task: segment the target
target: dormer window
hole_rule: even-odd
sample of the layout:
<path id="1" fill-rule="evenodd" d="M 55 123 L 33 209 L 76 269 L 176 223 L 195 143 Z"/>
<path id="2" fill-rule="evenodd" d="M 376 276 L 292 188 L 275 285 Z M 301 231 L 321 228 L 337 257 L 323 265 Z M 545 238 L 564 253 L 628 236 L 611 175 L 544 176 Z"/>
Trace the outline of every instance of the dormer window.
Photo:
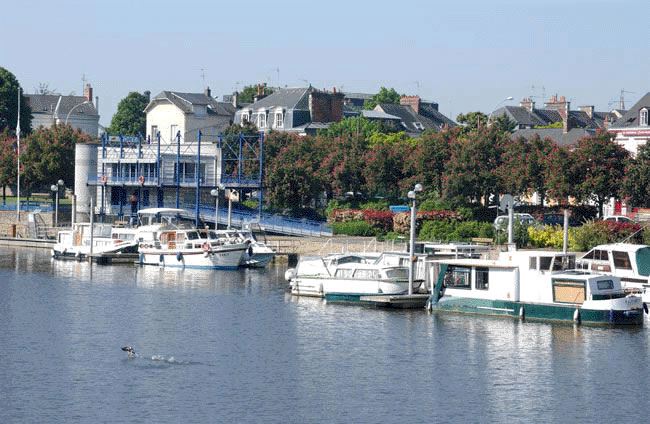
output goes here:
<path id="1" fill-rule="evenodd" d="M 276 111 L 275 114 L 274 127 L 277 128 L 283 128 L 283 115 L 282 111 Z"/>
<path id="2" fill-rule="evenodd" d="M 413 123 L 414 127 L 419 130 L 424 130 L 424 127 L 422 123 L 417 121 Z"/>
<path id="3" fill-rule="evenodd" d="M 264 111 L 260 111 L 258 114 L 258 127 L 259 129 L 263 129 L 266 128 L 266 114 Z"/>
<path id="4" fill-rule="evenodd" d="M 248 122 L 250 121 L 250 112 L 248 111 L 243 111 L 241 115 L 241 124 L 243 125 Z"/>
<path id="5" fill-rule="evenodd" d="M 639 113 L 639 125 L 642 126 L 648 126 L 649 124 L 649 118 L 648 109 L 646 108 L 642 108 Z"/>

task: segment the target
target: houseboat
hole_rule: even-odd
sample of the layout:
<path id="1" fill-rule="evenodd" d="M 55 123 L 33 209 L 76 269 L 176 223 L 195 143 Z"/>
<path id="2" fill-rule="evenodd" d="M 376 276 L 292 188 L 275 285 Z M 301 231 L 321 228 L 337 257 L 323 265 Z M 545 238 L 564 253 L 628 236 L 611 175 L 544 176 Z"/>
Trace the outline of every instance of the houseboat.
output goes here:
<path id="1" fill-rule="evenodd" d="M 650 304 L 650 246 L 626 243 L 609 244 L 599 245 L 593 248 L 577 260 L 577 267 L 595 272 L 614 275 L 620 277 L 623 287 L 630 292 L 641 294 L 644 304 Z"/>
<path id="2" fill-rule="evenodd" d="M 620 324 L 643 325 L 643 305 L 641 297 L 624 292 L 619 277 L 593 273 L 588 270 L 575 270 L 575 254 L 540 251 L 502 251 L 497 260 L 470 259 L 453 259 L 433 261 L 430 278 L 436 281 L 428 306 L 432 310 L 518 317 L 522 319 L 570 321 L 582 323 L 616 325 Z"/>

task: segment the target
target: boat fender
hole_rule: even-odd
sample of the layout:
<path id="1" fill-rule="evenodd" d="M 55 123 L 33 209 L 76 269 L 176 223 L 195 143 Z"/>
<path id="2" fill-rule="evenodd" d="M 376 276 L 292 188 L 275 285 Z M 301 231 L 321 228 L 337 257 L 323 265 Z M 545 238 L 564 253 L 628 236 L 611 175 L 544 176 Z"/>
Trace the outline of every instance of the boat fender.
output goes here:
<path id="1" fill-rule="evenodd" d="M 251 258 L 253 255 L 253 250 L 252 246 L 249 246 L 248 249 L 248 254 Z"/>
<path id="2" fill-rule="evenodd" d="M 177 261 L 182 261 L 183 257 L 183 256 L 182 252 L 177 252 L 176 257 Z"/>
<path id="3" fill-rule="evenodd" d="M 323 285 L 324 284 L 320 283 L 318 291 L 318 293 L 322 295 L 324 293 L 323 290 Z"/>
<path id="4" fill-rule="evenodd" d="M 525 319 L 525 309 L 523 305 L 521 305 L 519 311 L 519 316 L 520 320 L 524 321 Z"/>
<path id="5" fill-rule="evenodd" d="M 648 311 L 648 307 L 647 303 L 643 303 L 643 309 L 646 314 L 650 313 Z"/>
<path id="6" fill-rule="evenodd" d="M 145 254 L 141 253 L 139 255 L 139 264 L 142 265 L 143 265 L 144 261 L 144 255 Z"/>
<path id="7" fill-rule="evenodd" d="M 425 310 L 432 313 L 433 307 L 431 300 L 432 299 L 428 299 L 425 305 Z"/>
<path id="8" fill-rule="evenodd" d="M 294 268 L 290 268 L 285 271 L 285 279 L 288 283 L 289 282 L 296 276 L 296 272 Z"/>
<path id="9" fill-rule="evenodd" d="M 579 309 L 576 308 L 573 315 L 573 321 L 579 324 L 581 321 L 580 313 Z"/>
<path id="10" fill-rule="evenodd" d="M 81 261 L 81 254 L 78 250 L 75 254 L 75 257 L 77 261 Z"/>
<path id="11" fill-rule="evenodd" d="M 164 257 L 161 253 L 159 256 L 159 262 L 161 266 L 164 266 Z"/>

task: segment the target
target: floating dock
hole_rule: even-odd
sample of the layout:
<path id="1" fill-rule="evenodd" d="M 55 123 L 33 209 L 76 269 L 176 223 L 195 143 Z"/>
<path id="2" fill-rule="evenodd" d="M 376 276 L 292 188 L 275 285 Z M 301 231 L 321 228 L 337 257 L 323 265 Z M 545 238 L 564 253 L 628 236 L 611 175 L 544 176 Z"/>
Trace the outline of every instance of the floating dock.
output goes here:
<path id="1" fill-rule="evenodd" d="M 381 295 L 361 296 L 359 300 L 365 304 L 385 308 L 411 309 L 424 308 L 431 294 L 413 294 L 411 295 Z"/>

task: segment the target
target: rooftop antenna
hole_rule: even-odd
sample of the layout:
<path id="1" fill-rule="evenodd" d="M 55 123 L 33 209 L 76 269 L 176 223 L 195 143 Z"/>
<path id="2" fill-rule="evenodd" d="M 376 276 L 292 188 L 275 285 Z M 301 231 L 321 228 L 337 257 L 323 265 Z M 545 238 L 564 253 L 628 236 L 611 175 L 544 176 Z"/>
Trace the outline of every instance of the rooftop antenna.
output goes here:
<path id="1" fill-rule="evenodd" d="M 280 86 L 280 68 L 278 67 L 276 67 L 277 77 L 277 85 L 279 89 Z"/>
<path id="2" fill-rule="evenodd" d="M 206 88 L 205 77 L 205 69 L 203 68 L 200 69 L 201 73 L 201 76 L 203 85 L 202 88 L 204 89 Z"/>
<path id="3" fill-rule="evenodd" d="M 84 92 L 87 79 L 86 78 L 85 74 L 86 73 L 82 74 L 82 93 Z"/>
<path id="4" fill-rule="evenodd" d="M 632 94 L 634 94 L 634 92 L 623 90 L 625 89 L 621 89 L 620 93 L 619 108 L 621 110 L 625 110 L 625 102 L 624 97 L 625 93 Z"/>

